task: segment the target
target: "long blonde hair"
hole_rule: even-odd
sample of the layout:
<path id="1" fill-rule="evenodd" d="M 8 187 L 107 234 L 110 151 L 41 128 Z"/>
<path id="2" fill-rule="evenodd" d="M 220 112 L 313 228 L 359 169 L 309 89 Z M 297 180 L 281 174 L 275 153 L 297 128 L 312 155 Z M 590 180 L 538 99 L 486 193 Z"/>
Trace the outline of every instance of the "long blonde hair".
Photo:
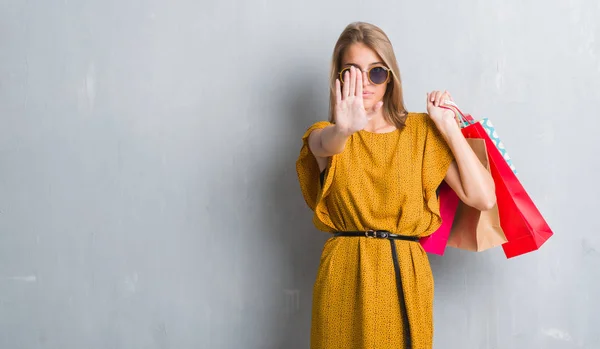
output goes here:
<path id="1" fill-rule="evenodd" d="M 392 45 L 386 34 L 378 27 L 372 24 L 361 22 L 355 22 L 348 25 L 341 34 L 334 48 L 332 58 L 330 78 L 330 99 L 329 118 L 331 122 L 334 122 L 334 117 L 336 100 L 335 93 L 335 83 L 341 68 L 341 59 L 346 49 L 353 44 L 358 43 L 362 43 L 374 51 L 380 56 L 387 67 L 391 69 L 391 79 L 387 86 L 385 94 L 383 98 L 384 103 L 382 107 L 383 115 L 387 122 L 394 124 L 398 129 L 402 129 L 405 125 L 407 113 L 404 103 L 400 73 Z"/>

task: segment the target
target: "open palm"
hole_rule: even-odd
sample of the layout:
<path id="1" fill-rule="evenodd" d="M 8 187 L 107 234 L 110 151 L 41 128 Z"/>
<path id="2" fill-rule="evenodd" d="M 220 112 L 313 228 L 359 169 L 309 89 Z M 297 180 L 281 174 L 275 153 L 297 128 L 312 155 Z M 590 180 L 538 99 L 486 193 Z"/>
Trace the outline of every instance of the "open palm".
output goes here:
<path id="1" fill-rule="evenodd" d="M 362 75 L 355 67 L 351 67 L 350 72 L 346 72 L 344 78 L 345 82 L 342 89 L 339 79 L 336 80 L 336 94 L 335 121 L 339 128 L 349 135 L 364 129 L 367 125 L 373 114 L 381 108 L 383 102 L 377 103 L 370 112 L 365 109 L 363 101 L 363 86 Z"/>

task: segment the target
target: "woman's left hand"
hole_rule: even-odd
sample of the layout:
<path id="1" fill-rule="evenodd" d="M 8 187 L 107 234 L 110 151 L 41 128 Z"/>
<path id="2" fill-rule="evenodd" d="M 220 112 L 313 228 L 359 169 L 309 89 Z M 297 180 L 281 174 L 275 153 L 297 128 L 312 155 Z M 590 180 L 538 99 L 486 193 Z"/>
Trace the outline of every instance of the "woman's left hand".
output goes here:
<path id="1" fill-rule="evenodd" d="M 442 107 L 446 101 L 454 101 L 448 91 L 434 91 L 427 94 L 427 112 L 438 128 L 443 133 L 450 130 L 448 129 L 458 126 L 458 122 L 454 111 L 449 109 L 443 108 Z"/>

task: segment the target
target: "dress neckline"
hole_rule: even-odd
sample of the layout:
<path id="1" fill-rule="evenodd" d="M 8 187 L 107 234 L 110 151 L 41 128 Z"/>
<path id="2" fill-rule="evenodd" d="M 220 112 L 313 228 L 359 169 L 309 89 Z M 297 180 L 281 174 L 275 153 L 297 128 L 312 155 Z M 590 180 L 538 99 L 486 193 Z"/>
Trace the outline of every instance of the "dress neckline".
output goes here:
<path id="1" fill-rule="evenodd" d="M 372 132 L 364 130 L 364 129 L 359 131 L 359 133 L 361 133 L 371 135 L 387 135 L 395 133 L 398 131 L 398 128 L 394 128 L 392 131 L 384 132 Z"/>

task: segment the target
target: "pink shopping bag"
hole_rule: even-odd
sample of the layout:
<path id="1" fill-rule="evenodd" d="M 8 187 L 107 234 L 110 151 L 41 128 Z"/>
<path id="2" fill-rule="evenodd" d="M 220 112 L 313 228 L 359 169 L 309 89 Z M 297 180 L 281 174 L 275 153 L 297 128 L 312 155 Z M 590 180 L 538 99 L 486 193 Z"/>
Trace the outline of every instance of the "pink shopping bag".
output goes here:
<path id="1" fill-rule="evenodd" d="M 444 254 L 447 243 L 453 223 L 455 214 L 459 203 L 459 199 L 455 192 L 443 181 L 439 189 L 440 214 L 442 220 L 442 224 L 435 232 L 428 236 L 420 238 L 420 242 L 425 251 L 429 253 L 440 255 Z"/>

